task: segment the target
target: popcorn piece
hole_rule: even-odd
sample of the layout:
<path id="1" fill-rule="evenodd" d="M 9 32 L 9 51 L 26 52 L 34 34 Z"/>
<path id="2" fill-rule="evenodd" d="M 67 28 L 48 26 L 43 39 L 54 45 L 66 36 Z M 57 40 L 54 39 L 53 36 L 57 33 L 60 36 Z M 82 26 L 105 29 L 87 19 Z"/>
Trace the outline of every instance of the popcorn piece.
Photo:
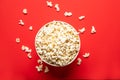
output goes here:
<path id="1" fill-rule="evenodd" d="M 43 70 L 43 65 L 42 64 L 40 65 L 35 67 L 37 70 L 39 72 Z"/>
<path id="2" fill-rule="evenodd" d="M 32 49 L 29 49 L 29 47 L 22 45 L 21 49 L 25 52 L 28 53 L 27 56 L 30 60 L 32 57 L 31 55 Z"/>
<path id="3" fill-rule="evenodd" d="M 59 4 L 55 4 L 55 7 L 56 11 L 60 11 Z"/>
<path id="4" fill-rule="evenodd" d="M 25 46 L 23 44 L 21 48 L 23 51 L 25 50 Z"/>
<path id="5" fill-rule="evenodd" d="M 32 25 L 31 27 L 30 25 L 29 30 L 32 31 L 33 29 Z"/>
<path id="6" fill-rule="evenodd" d="M 79 19 L 82 20 L 86 17 L 84 16 L 80 16 Z"/>
<path id="7" fill-rule="evenodd" d="M 33 50 L 26 47 L 25 52 L 29 53 L 33 52 L 31 51 Z"/>
<path id="8" fill-rule="evenodd" d="M 45 68 L 44 73 L 50 72 L 49 71 L 49 70 L 47 66 L 45 66 Z"/>
<path id="9" fill-rule="evenodd" d="M 96 33 L 96 30 L 94 26 L 92 26 L 91 33 L 92 34 Z"/>
<path id="10" fill-rule="evenodd" d="M 63 44 L 66 40 L 66 38 L 62 37 L 61 36 L 60 40 Z"/>
<path id="11" fill-rule="evenodd" d="M 32 58 L 31 53 L 28 53 L 27 55 L 30 60 Z"/>
<path id="12" fill-rule="evenodd" d="M 65 11 L 64 16 L 68 17 L 72 16 L 72 12 L 66 12 Z"/>
<path id="13" fill-rule="evenodd" d="M 82 61 L 79 57 L 77 60 L 77 62 L 78 60 L 77 65 L 80 65 Z"/>
<path id="14" fill-rule="evenodd" d="M 28 50 L 30 49 L 26 46 L 24 46 L 25 52 Z"/>
<path id="15" fill-rule="evenodd" d="M 24 15 L 28 14 L 27 9 L 23 9 L 23 14 L 26 14 Z"/>
<path id="16" fill-rule="evenodd" d="M 21 49 L 26 52 L 29 53 L 33 52 L 32 51 L 32 49 L 29 49 L 29 47 L 22 45 Z"/>
<path id="17" fill-rule="evenodd" d="M 38 59 L 37 62 L 40 64 L 42 64 L 42 60 Z"/>
<path id="18" fill-rule="evenodd" d="M 20 38 L 16 38 L 16 43 L 20 43 Z"/>
<path id="19" fill-rule="evenodd" d="M 79 29 L 80 33 L 84 33 L 85 31 L 85 27 L 81 28 L 83 29 Z"/>
<path id="20" fill-rule="evenodd" d="M 19 25 L 24 26 L 24 24 L 23 20 L 19 20 Z"/>
<path id="21" fill-rule="evenodd" d="M 85 58 L 88 58 L 90 55 L 90 53 L 86 53 L 82 56 Z"/>
<path id="22" fill-rule="evenodd" d="M 46 1 L 48 7 L 52 7 L 53 5 L 51 1 Z"/>

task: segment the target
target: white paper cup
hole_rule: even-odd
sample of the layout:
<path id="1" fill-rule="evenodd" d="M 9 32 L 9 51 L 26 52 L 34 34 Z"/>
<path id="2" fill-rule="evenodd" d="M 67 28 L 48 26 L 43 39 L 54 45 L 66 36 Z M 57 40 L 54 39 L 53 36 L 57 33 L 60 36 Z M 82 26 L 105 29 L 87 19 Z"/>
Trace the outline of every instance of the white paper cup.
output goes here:
<path id="1" fill-rule="evenodd" d="M 54 21 L 50 22 L 46 24 L 42 27 L 41 28 L 36 35 L 35 40 L 35 45 L 36 51 L 38 55 L 41 59 L 43 61 L 48 64 L 52 66 L 59 67 L 61 67 L 66 66 L 70 64 L 75 60 L 79 53 L 81 44 L 79 34 L 76 33 L 78 33 L 75 29 L 74 27 L 67 23 L 62 21 Z M 51 49 L 49 45 L 52 45 L 53 43 L 54 45 Z M 63 41 L 65 40 L 63 39 L 67 40 L 69 42 L 61 42 Z M 75 37 L 70 38 L 68 37 L 73 36 Z M 60 37 L 63 37 L 64 36 L 65 36 L 64 39 Z M 58 38 L 58 34 L 59 35 L 61 35 L 63 36 L 59 36 Z M 52 41 L 50 42 L 49 39 L 54 41 Z M 72 44 L 75 45 L 77 46 L 72 46 Z M 64 35 L 62 34 L 66 33 L 66 35 Z M 49 35 L 54 35 L 52 36 L 47 36 Z M 72 51 L 71 53 L 69 50 L 69 49 Z M 59 37 L 60 39 L 60 41 L 56 41 L 59 40 Z M 64 45 L 62 48 L 61 45 Z M 58 47 L 59 47 L 59 49 L 55 48 Z M 76 39 L 76 41 L 73 40 Z M 56 51 L 56 52 L 54 51 L 55 49 Z M 57 36 L 57 38 L 55 37 L 56 36 Z M 53 37 L 52 39 L 50 38 Z M 49 42 L 44 42 L 47 41 Z M 74 49 L 71 48 L 73 47 Z M 61 49 L 63 48 L 64 50 Z M 62 52 L 61 54 L 59 53 Z M 59 56 L 62 55 L 64 56 Z M 50 48 L 50 52 L 49 50 Z M 58 44 L 59 43 L 61 44 Z M 70 45 L 67 45 L 68 44 Z M 54 57 L 56 58 L 53 58 Z"/>

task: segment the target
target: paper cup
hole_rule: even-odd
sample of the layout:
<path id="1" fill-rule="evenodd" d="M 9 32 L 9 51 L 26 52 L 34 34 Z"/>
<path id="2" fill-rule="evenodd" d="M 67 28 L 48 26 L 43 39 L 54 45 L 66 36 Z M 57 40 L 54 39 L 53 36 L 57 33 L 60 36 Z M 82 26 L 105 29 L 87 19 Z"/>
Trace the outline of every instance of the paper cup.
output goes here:
<path id="1" fill-rule="evenodd" d="M 36 35 L 35 40 L 35 45 L 36 51 L 38 55 L 41 59 L 43 61 L 48 64 L 52 66 L 59 67 L 61 67 L 66 66 L 70 64 L 75 60 L 79 53 L 81 44 L 79 35 L 77 31 L 76 31 L 74 27 L 67 23 L 62 21 L 53 21 L 51 22 L 50 22 L 46 24 L 42 27 L 40 29 Z"/>

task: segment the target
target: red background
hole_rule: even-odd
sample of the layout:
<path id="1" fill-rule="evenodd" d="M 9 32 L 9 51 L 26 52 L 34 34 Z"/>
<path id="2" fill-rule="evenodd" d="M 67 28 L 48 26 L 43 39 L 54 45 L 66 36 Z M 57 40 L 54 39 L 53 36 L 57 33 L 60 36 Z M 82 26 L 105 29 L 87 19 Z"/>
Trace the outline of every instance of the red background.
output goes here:
<path id="1" fill-rule="evenodd" d="M 0 54 L 0 80 L 53 80 L 62 79 L 60 80 L 69 79 L 120 79 L 120 38 L 119 34 L 120 26 L 120 0 L 50 0 L 54 3 L 52 4 L 58 3 L 60 6 L 60 12 L 56 12 L 54 8 L 50 8 L 46 6 L 46 0 L 0 0 Z M 50 72 L 46 74 L 42 72 L 38 73 L 35 68 L 35 66 L 39 64 L 37 64 L 37 59 L 40 59 L 39 58 L 36 53 L 34 43 L 34 39 L 37 32 L 44 24 L 53 20 L 61 20 L 67 22 L 72 25 L 78 30 L 78 29 L 83 27 L 84 25 L 86 28 L 86 30 L 84 34 L 80 35 L 82 44 L 79 56 L 82 60 L 82 62 L 80 66 L 76 66 L 77 60 L 75 60 L 75 62 L 68 66 L 63 68 L 57 69 L 59 68 L 48 67 L 50 68 Z M 33 58 L 31 60 L 27 58 L 27 54 L 22 51 L 21 49 L 21 45 L 25 45 L 30 47 L 33 51 L 32 52 L 32 56 Z M 67 18 L 63 15 L 65 11 L 70 11 L 73 13 L 72 17 Z M 90 35 L 91 26 L 94 25 L 97 31 L 97 33 L 92 35 L 91 33 Z M 86 52 L 90 52 L 90 57 L 86 59 L 85 59 L 81 56 Z M 23 15 L 22 13 L 22 9 L 27 7 L 28 11 L 28 15 Z M 25 26 L 22 26 L 18 25 L 18 21 L 21 19 L 25 22 Z M 83 20 L 79 22 L 78 17 L 82 15 L 84 15 L 87 17 Z M 19 45 L 15 41 L 16 37 L 20 37 L 21 41 Z M 29 31 L 28 28 L 31 24 L 33 27 L 33 31 Z"/>

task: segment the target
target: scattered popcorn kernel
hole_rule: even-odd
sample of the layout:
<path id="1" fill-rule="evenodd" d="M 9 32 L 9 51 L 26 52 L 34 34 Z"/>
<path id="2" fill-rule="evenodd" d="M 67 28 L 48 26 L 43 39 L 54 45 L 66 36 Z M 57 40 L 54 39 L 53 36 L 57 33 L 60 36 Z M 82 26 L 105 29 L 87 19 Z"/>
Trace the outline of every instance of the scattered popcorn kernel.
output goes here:
<path id="1" fill-rule="evenodd" d="M 16 43 L 20 43 L 20 38 L 16 38 Z"/>
<path id="2" fill-rule="evenodd" d="M 66 12 L 65 11 L 64 16 L 68 17 L 72 16 L 72 12 Z"/>
<path id="3" fill-rule="evenodd" d="M 91 32 L 92 34 L 97 32 L 96 31 L 96 30 L 94 26 L 92 26 Z"/>
<path id="4" fill-rule="evenodd" d="M 88 58 L 90 55 L 90 53 L 86 53 L 82 56 L 85 58 Z"/>
<path id="5" fill-rule="evenodd" d="M 26 14 L 28 13 L 27 10 L 28 9 L 23 9 L 23 14 L 27 15 Z"/>
<path id="6" fill-rule="evenodd" d="M 36 71 L 40 71 L 38 66 L 35 66 L 35 68 L 38 70 Z"/>
<path id="7" fill-rule="evenodd" d="M 32 31 L 33 29 L 32 25 L 31 27 L 30 25 L 29 30 Z"/>
<path id="8" fill-rule="evenodd" d="M 85 17 L 86 16 L 81 16 L 80 15 L 79 20 L 83 20 Z"/>
<path id="9" fill-rule="evenodd" d="M 36 66 L 37 71 L 39 72 L 43 70 L 43 65 L 42 64 L 38 66 Z"/>
<path id="10" fill-rule="evenodd" d="M 45 66 L 45 68 L 44 73 L 50 72 L 49 71 L 49 70 L 47 66 Z"/>
<path id="11" fill-rule="evenodd" d="M 24 26 L 24 24 L 23 20 L 19 20 L 19 25 Z"/>
<path id="12" fill-rule="evenodd" d="M 81 28 L 83 29 L 79 29 L 80 33 L 84 33 L 85 31 L 85 27 Z"/>
<path id="13" fill-rule="evenodd" d="M 40 64 L 42 64 L 42 60 L 40 59 L 39 59 L 36 61 Z"/>
<path id="14" fill-rule="evenodd" d="M 32 58 L 31 53 L 28 53 L 27 55 L 30 60 Z"/>
<path id="15" fill-rule="evenodd" d="M 30 53 L 32 52 L 32 49 L 28 49 L 30 48 L 26 49 L 25 48 L 25 52 Z"/>
<path id="16" fill-rule="evenodd" d="M 28 47 L 23 45 L 22 45 L 21 49 L 27 53 L 31 53 L 32 51 L 33 50 Z"/>
<path id="17" fill-rule="evenodd" d="M 59 4 L 55 4 L 55 7 L 56 11 L 60 11 Z"/>
<path id="18" fill-rule="evenodd" d="M 51 1 L 46 1 L 48 7 L 52 7 L 53 5 Z"/>
<path id="19" fill-rule="evenodd" d="M 23 51 L 25 50 L 25 46 L 23 44 L 21 48 Z"/>
<path id="20" fill-rule="evenodd" d="M 26 53 L 27 51 L 28 49 L 29 51 L 29 47 L 25 46 L 24 47 Z"/>
<path id="21" fill-rule="evenodd" d="M 77 65 L 80 65 L 82 61 L 79 57 L 77 60 Z"/>

